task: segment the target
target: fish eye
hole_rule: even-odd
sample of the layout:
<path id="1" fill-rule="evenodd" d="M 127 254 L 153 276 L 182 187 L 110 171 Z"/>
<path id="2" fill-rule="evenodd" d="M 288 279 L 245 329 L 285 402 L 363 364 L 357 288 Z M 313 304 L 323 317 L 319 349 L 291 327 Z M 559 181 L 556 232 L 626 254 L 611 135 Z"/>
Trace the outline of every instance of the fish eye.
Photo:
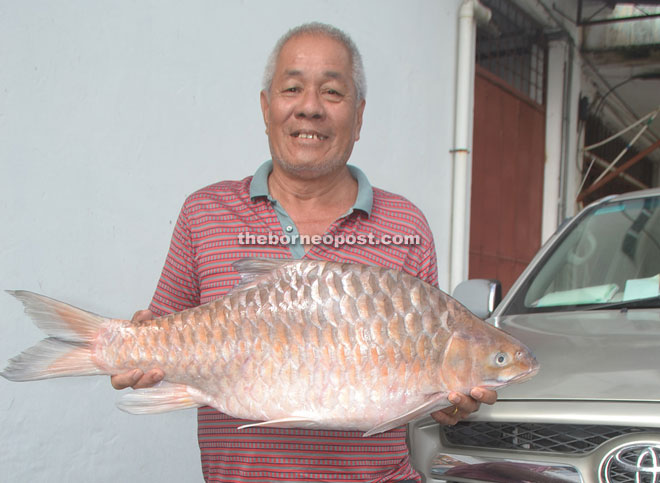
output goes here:
<path id="1" fill-rule="evenodd" d="M 499 366 L 503 366 L 507 363 L 509 358 L 507 353 L 501 352 L 500 352 L 495 355 L 495 363 Z"/>

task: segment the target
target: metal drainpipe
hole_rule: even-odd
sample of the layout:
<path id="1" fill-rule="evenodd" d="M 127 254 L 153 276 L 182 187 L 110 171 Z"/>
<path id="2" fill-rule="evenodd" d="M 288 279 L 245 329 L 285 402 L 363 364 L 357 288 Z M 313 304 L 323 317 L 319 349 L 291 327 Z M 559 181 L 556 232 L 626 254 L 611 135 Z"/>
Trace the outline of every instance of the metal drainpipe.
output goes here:
<path id="1" fill-rule="evenodd" d="M 563 92 L 562 119 L 562 137 L 561 141 L 562 149 L 562 159 L 560 160 L 559 199 L 558 216 L 556 226 L 560 226 L 567 216 L 568 190 L 568 178 L 570 170 L 570 138 L 571 140 L 570 125 L 571 101 L 574 54 L 572 46 L 567 41 L 568 55 L 565 66 L 565 70 Z"/>
<path id="2" fill-rule="evenodd" d="M 471 178 L 470 165 L 470 150 L 471 146 L 470 129 L 473 112 L 471 108 L 474 92 L 474 75 L 476 36 L 476 25 L 490 22 L 492 12 L 477 0 L 464 0 L 459 7 L 456 86 L 454 132 L 454 145 L 452 150 L 453 164 L 451 230 L 449 253 L 449 287 L 452 292 L 456 285 L 467 278 L 468 270 L 469 238 L 469 203 Z"/>

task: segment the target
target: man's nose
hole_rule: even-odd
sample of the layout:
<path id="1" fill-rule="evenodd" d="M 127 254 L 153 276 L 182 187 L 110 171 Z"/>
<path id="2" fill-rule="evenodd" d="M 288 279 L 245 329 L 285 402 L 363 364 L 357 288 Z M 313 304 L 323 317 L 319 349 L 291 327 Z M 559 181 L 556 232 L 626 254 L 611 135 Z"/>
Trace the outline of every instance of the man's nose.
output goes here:
<path id="1" fill-rule="evenodd" d="M 297 111 L 296 113 L 297 117 L 308 118 L 321 118 L 324 114 L 324 109 L 321 97 L 318 91 L 311 89 L 306 89 L 300 99 L 300 103 L 297 107 Z"/>

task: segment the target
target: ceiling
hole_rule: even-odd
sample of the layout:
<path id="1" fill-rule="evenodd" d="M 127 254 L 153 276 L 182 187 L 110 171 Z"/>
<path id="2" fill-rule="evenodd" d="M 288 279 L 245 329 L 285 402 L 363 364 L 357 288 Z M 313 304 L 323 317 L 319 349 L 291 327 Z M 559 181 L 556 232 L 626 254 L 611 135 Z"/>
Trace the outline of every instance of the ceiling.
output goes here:
<path id="1" fill-rule="evenodd" d="M 581 48 L 582 54 L 598 72 L 609 88 L 603 95 L 617 97 L 625 103 L 634 114 L 638 118 L 660 107 L 660 1 L 649 1 L 633 3 L 616 2 L 609 0 L 578 0 L 575 14 L 576 24 L 581 27 Z M 660 139 L 660 122 L 654 122 L 652 129 Z"/>
<path id="2" fill-rule="evenodd" d="M 568 36 L 579 49 L 583 68 L 581 94 L 591 116 L 595 111 L 598 117 L 616 132 L 626 127 L 660 107 L 660 0 L 649 0 L 634 2 L 621 2 L 614 0 L 510 0 L 543 25 L 547 35 L 563 37 Z M 635 146 L 643 150 L 660 139 L 660 113 L 649 126 Z M 646 159 L 660 166 L 660 149 L 656 149 Z M 629 131 L 624 137 L 628 143 L 641 127 Z"/>

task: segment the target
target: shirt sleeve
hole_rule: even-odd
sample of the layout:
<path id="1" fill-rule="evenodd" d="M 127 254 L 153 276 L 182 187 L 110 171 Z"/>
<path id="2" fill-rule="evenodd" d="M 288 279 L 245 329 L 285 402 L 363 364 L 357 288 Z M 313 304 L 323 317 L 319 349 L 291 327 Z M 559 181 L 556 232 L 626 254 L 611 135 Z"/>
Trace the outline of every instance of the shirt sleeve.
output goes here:
<path id="1" fill-rule="evenodd" d="M 185 203 L 176 222 L 168 253 L 149 309 L 158 316 L 176 312 L 200 305 L 200 298 L 199 279 L 195 259 L 193 238 Z"/>
<path id="2" fill-rule="evenodd" d="M 418 238 L 419 242 L 411 248 L 406 258 L 404 266 L 405 271 L 438 288 L 437 257 L 433 235 L 430 227 L 426 219 L 422 213 L 418 211 L 419 215 L 417 219 L 415 234 Z"/>
<path id="3" fill-rule="evenodd" d="M 433 241 L 432 239 L 429 245 L 423 255 L 417 275 L 417 277 L 438 288 L 437 258 L 434 242 Z"/>

